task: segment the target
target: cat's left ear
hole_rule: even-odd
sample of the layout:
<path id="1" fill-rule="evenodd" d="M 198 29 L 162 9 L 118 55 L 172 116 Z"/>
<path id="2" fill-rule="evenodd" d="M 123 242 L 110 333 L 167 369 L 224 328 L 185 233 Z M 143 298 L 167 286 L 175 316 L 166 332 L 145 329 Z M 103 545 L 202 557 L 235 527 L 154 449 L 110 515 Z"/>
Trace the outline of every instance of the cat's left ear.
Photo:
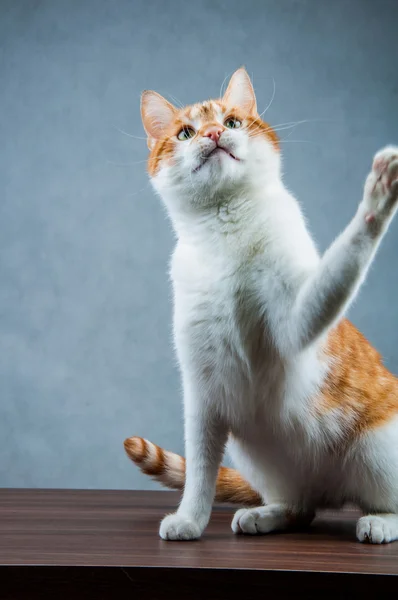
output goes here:
<path id="1" fill-rule="evenodd" d="M 151 149 L 157 141 L 162 138 L 165 132 L 173 121 L 176 113 L 176 108 L 163 97 L 159 94 L 153 91 L 145 90 L 141 96 L 141 113 L 143 125 L 148 137 L 148 147 Z"/>
<path id="2" fill-rule="evenodd" d="M 226 91 L 222 99 L 225 104 L 230 108 L 239 107 L 249 115 L 256 115 L 257 111 L 256 99 L 253 87 L 249 76 L 245 68 L 241 67 L 232 75 Z"/>

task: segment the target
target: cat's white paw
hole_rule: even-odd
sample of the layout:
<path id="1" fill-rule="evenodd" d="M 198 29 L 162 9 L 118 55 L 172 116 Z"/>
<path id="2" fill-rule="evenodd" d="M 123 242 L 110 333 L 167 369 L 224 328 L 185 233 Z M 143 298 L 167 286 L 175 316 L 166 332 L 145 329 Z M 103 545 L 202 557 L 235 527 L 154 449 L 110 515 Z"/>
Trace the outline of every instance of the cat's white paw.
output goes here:
<path id="1" fill-rule="evenodd" d="M 255 535 L 268 533 L 285 528 L 287 524 L 287 519 L 286 510 L 279 505 L 269 505 L 256 508 L 246 509 L 240 509 L 235 514 L 231 526 L 234 533 L 239 533 Z"/>
<path id="2" fill-rule="evenodd" d="M 193 521 L 176 513 L 174 514 L 168 515 L 162 520 L 159 531 L 159 535 L 163 540 L 176 541 L 187 541 L 199 539 L 202 533 L 200 527 Z"/>
<path id="3" fill-rule="evenodd" d="M 391 525 L 388 520 L 380 516 L 364 516 L 358 520 L 356 531 L 357 539 L 361 542 L 367 542 L 377 544 L 389 543 L 395 539 Z"/>
<path id="4" fill-rule="evenodd" d="M 366 221 L 370 223 L 379 220 L 383 221 L 389 217 L 397 206 L 398 202 L 398 147 L 392 146 L 388 146 L 377 153 L 374 158 L 372 169 L 366 180 L 363 203 L 366 211 Z"/>

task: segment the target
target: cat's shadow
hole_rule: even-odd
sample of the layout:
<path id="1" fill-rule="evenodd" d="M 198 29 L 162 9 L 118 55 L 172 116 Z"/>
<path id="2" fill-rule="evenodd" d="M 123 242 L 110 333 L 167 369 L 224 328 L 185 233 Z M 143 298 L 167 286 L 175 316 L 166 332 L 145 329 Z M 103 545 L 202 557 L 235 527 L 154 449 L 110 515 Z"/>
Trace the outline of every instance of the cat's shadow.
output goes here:
<path id="1" fill-rule="evenodd" d="M 318 535 L 330 537 L 334 537 L 354 539 L 356 531 L 356 520 L 354 516 L 352 519 L 340 519 L 336 518 L 332 519 L 322 516 L 316 518 L 312 524 L 305 529 L 302 529 L 301 532 L 305 532 L 314 535 Z"/>

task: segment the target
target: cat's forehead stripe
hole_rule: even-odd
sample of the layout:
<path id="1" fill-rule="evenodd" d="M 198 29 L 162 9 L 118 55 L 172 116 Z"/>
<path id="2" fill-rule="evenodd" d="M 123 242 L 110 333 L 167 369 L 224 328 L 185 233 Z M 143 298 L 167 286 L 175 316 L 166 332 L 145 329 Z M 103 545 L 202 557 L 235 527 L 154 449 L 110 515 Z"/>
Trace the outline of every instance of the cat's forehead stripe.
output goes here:
<path id="1" fill-rule="evenodd" d="M 217 107 L 215 103 L 211 101 L 208 101 L 201 104 L 196 104 L 191 107 L 188 111 L 188 117 L 193 120 L 214 120 L 217 115 Z"/>
<path id="2" fill-rule="evenodd" d="M 203 103 L 200 109 L 200 116 L 203 118 L 209 119 L 214 118 L 215 114 L 214 105 L 210 102 L 207 102 Z"/>
<path id="3" fill-rule="evenodd" d="M 188 111 L 187 115 L 189 119 L 195 120 L 199 118 L 200 114 L 200 105 L 193 105 Z"/>

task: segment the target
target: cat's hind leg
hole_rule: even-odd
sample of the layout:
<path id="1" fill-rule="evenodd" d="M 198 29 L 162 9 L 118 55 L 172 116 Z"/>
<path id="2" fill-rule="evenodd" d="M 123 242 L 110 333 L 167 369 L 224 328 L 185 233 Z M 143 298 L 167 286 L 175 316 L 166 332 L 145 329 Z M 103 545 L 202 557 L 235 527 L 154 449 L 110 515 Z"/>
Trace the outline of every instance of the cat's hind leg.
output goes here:
<path id="1" fill-rule="evenodd" d="M 276 503 L 255 508 L 243 509 L 238 510 L 235 514 L 231 526 L 234 533 L 239 534 L 248 534 L 252 535 L 265 534 L 278 531 L 284 531 L 288 529 L 295 529 L 304 528 L 310 525 L 315 516 L 315 512 L 309 511 L 303 512 L 291 510 L 286 504 Z"/>
<path id="2" fill-rule="evenodd" d="M 354 470 L 350 470 L 350 485 L 354 484 L 350 491 L 355 502 L 361 509 L 364 515 L 357 521 L 356 534 L 358 541 L 376 544 L 385 544 L 398 540 L 398 418 L 396 415 L 385 424 L 368 432 L 362 439 L 356 447 L 355 455 Z M 391 400 L 396 411 L 398 393 L 398 388 Z"/>

